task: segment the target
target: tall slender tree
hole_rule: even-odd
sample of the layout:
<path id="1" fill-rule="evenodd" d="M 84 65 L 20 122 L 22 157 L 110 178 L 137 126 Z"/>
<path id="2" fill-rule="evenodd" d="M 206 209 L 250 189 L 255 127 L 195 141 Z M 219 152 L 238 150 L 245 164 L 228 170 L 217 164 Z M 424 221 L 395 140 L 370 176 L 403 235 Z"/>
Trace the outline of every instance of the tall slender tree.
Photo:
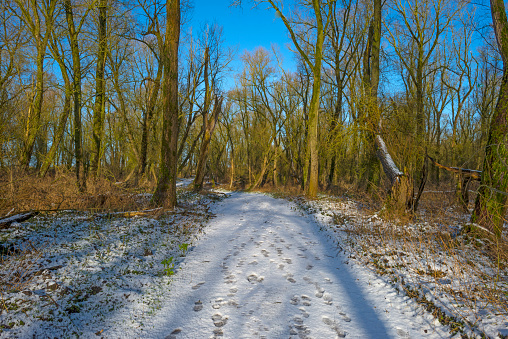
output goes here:
<path id="1" fill-rule="evenodd" d="M 98 42 L 96 76 L 96 89 L 94 110 L 93 119 L 93 144 L 92 149 L 91 172 L 92 176 L 96 176 L 99 174 L 100 166 L 100 161 L 102 150 L 102 142 L 104 131 L 105 103 L 106 102 L 105 89 L 105 72 L 107 49 L 107 9 L 108 7 L 107 0 L 98 0 Z"/>
<path id="2" fill-rule="evenodd" d="M 74 143 L 75 165 L 75 169 L 77 184 L 80 191 L 84 191 L 86 188 L 86 177 L 81 171 L 83 164 L 82 139 L 82 122 L 81 118 L 82 98 L 82 90 L 81 85 L 82 77 L 81 62 L 78 37 L 79 33 L 80 33 L 83 21 L 76 27 L 74 20 L 73 9 L 71 0 L 65 0 L 64 5 L 68 29 L 68 34 L 70 43 L 72 58 L 72 80 L 73 101 L 74 123 Z"/>
<path id="3" fill-rule="evenodd" d="M 162 205 L 168 208 L 173 208 L 177 204 L 176 195 L 177 163 L 178 157 L 179 110 L 178 89 L 178 55 L 180 32 L 180 0 L 166 0 L 166 31 L 164 43 L 162 47 L 161 60 L 164 68 L 163 83 L 163 91 L 162 91 L 164 103 L 162 135 L 161 140 L 161 149 L 158 182 L 152 200 L 153 204 Z"/>
<path id="4" fill-rule="evenodd" d="M 312 93 L 308 115 L 308 135 L 307 142 L 310 161 L 308 180 L 306 187 L 306 194 L 310 197 L 316 197 L 319 183 L 319 161 L 318 138 L 318 130 L 319 114 L 323 49 L 325 37 L 325 33 L 328 29 L 328 25 L 331 19 L 332 7 L 333 0 L 328 2 L 324 5 L 321 0 L 312 0 L 310 3 L 315 18 L 316 36 L 316 40 L 313 44 L 314 48 L 312 52 L 308 53 L 301 47 L 299 39 L 290 21 L 282 12 L 280 7 L 274 0 L 266 0 L 281 19 L 286 27 L 297 50 L 304 61 L 312 71 Z M 328 14 L 323 17 L 322 10 L 328 6 Z"/>

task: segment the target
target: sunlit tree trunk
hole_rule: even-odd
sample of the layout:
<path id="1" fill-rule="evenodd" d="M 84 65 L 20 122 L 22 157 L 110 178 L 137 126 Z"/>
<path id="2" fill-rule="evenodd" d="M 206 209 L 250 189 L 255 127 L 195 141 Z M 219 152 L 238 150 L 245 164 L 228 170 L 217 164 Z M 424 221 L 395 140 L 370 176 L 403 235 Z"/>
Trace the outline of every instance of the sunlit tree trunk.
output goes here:
<path id="1" fill-rule="evenodd" d="M 142 176 L 145 172 L 147 164 L 148 144 L 149 137 L 149 133 L 151 122 L 155 112 L 158 97 L 162 75 L 162 67 L 159 65 L 156 78 L 153 83 L 150 87 L 148 104 L 146 108 L 146 112 L 144 116 L 143 115 L 142 134 L 140 152 L 140 161 L 138 175 Z"/>
<path id="2" fill-rule="evenodd" d="M 73 82 L 72 86 L 73 94 L 74 129 L 74 142 L 75 164 L 75 173 L 78 187 L 80 191 L 84 191 L 86 188 L 86 177 L 81 171 L 83 165 L 82 142 L 81 99 L 82 101 L 81 82 L 81 64 L 78 41 L 78 32 L 75 27 L 71 1 L 69 0 L 65 0 L 64 4 L 69 35 L 72 58 Z"/>
<path id="3" fill-rule="evenodd" d="M 196 174 L 194 181 L 194 188 L 197 192 L 202 189 L 205 172 L 205 168 L 208 157 L 209 149 L 209 145 L 215 128 L 219 113 L 221 112 L 223 98 L 217 98 L 216 96 L 213 110 L 212 115 L 208 120 L 204 129 L 203 137 L 198 162 Z"/>
<path id="4" fill-rule="evenodd" d="M 485 227 L 500 237 L 502 232 L 507 208 L 508 184 L 508 168 L 507 164 L 508 154 L 508 37 L 508 22 L 504 2 L 503 0 L 491 0 L 491 9 L 492 17 L 496 38 L 503 62 L 503 76 L 497 103 L 491 121 L 486 148 L 480 187 L 477 197 L 474 211 L 472 215 L 472 221 L 477 223 Z"/>
<path id="5" fill-rule="evenodd" d="M 323 23 L 321 0 L 312 0 L 311 4 L 316 20 L 316 41 L 314 45 L 314 51 L 310 57 L 299 45 L 298 40 L 290 23 L 281 11 L 277 4 L 273 0 L 268 0 L 268 2 L 282 19 L 291 36 L 292 40 L 304 61 L 308 64 L 312 71 L 313 79 L 312 92 L 308 115 L 308 125 L 307 145 L 309 160 L 309 170 L 308 179 L 306 187 L 306 193 L 308 197 L 316 197 L 319 183 L 319 161 L 318 138 L 318 129 L 321 82 L 321 72 L 323 53 L 323 47 L 325 35 L 325 31 L 331 18 L 331 11 L 332 7 L 328 3 L 328 14 Z"/>
<path id="6" fill-rule="evenodd" d="M 93 119 L 93 137 L 91 167 L 91 173 L 94 177 L 98 175 L 100 170 L 100 160 L 102 152 L 102 142 L 104 131 L 105 103 L 106 99 L 105 94 L 105 71 L 107 47 L 107 0 L 98 0 L 98 10 L 99 14 L 98 19 L 98 47 L 96 73 L 96 86 L 95 101 Z"/>
<path id="7" fill-rule="evenodd" d="M 160 58 L 163 64 L 164 69 L 163 86 L 163 100 L 164 104 L 162 133 L 161 140 L 161 149 L 158 181 L 156 189 L 153 196 L 152 202 L 157 205 L 162 205 L 168 208 L 172 208 L 176 206 L 176 182 L 177 176 L 179 117 L 178 92 L 178 52 L 180 32 L 180 0 L 166 0 L 166 6 L 167 18 L 165 39 Z"/>

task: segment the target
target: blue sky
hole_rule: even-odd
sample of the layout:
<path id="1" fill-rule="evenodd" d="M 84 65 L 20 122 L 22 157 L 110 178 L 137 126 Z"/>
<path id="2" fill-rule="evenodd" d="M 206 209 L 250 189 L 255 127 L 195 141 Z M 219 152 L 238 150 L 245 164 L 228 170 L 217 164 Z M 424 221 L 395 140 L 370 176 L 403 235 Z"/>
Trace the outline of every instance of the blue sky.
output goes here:
<path id="1" fill-rule="evenodd" d="M 245 50 L 252 51 L 257 47 L 262 46 L 271 52 L 271 43 L 277 44 L 284 58 L 283 67 L 287 70 L 293 70 L 296 68 L 292 53 L 288 50 L 287 45 L 293 46 L 288 36 L 287 31 L 281 19 L 276 19 L 274 10 L 261 9 L 267 7 L 252 8 L 252 4 L 245 0 L 242 8 L 235 8 L 229 7 L 230 0 L 221 0 L 217 1 L 203 0 L 193 0 L 194 8 L 192 12 L 190 25 L 196 29 L 205 23 L 216 23 L 223 27 L 223 32 L 226 46 L 237 46 L 237 54 L 235 59 L 231 65 L 235 73 L 240 71 L 242 66 L 240 57 Z M 231 86 L 233 81 L 225 83 L 226 89 Z M 230 74 L 231 80 L 233 80 L 234 74 Z"/>

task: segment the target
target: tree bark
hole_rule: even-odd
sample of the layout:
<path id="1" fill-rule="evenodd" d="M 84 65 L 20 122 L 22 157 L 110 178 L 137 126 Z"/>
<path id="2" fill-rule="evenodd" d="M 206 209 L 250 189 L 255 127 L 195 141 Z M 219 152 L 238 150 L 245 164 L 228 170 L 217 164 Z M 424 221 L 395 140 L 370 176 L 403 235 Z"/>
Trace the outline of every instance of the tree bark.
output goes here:
<path id="1" fill-rule="evenodd" d="M 168 208 L 174 208 L 177 202 L 176 195 L 176 188 L 178 152 L 179 117 L 178 92 L 178 54 L 180 31 L 180 0 L 166 0 L 166 6 L 167 18 L 165 40 L 162 48 L 161 59 L 164 68 L 163 89 L 164 104 L 163 121 L 161 143 L 160 166 L 157 186 L 152 199 L 152 202 L 157 205 L 162 205 Z"/>
<path id="2" fill-rule="evenodd" d="M 508 167 L 507 163 L 508 155 L 508 38 L 508 22 L 505 7 L 503 0 L 491 0 L 491 9 L 492 17 L 496 38 L 503 62 L 503 76 L 496 106 L 491 120 L 481 178 L 481 183 L 475 204 L 475 208 L 471 219 L 500 237 L 502 233 L 507 209 L 508 185 Z"/>
<path id="3" fill-rule="evenodd" d="M 153 82 L 153 86 L 150 91 L 148 103 L 146 110 L 146 113 L 143 118 L 142 133 L 140 152 L 140 161 L 138 175 L 141 176 L 145 173 L 147 162 L 148 147 L 149 131 L 152 119 L 154 114 L 160 88 L 160 84 L 163 70 L 161 65 L 159 65 L 156 78 Z"/>
<path id="4" fill-rule="evenodd" d="M 98 10 L 99 14 L 98 19 L 98 48 L 96 74 L 96 92 L 92 126 L 93 134 L 92 140 L 93 142 L 92 149 L 91 172 L 92 176 L 95 177 L 99 175 L 100 167 L 100 160 L 102 152 L 102 141 L 104 133 L 105 101 L 105 70 L 107 47 L 107 0 L 98 0 Z"/>
<path id="5" fill-rule="evenodd" d="M 206 162 L 208 157 L 209 146 L 216 124 L 219 115 L 221 111 L 222 106 L 223 98 L 217 98 L 216 96 L 212 115 L 207 122 L 202 141 L 198 163 L 197 168 L 196 176 L 194 180 L 194 190 L 198 191 L 202 190 L 205 171 Z"/>
<path id="6" fill-rule="evenodd" d="M 79 191 L 84 192 L 86 189 L 86 178 L 84 173 L 80 173 L 83 166 L 82 143 L 81 101 L 82 100 L 81 83 L 81 67 L 79 51 L 78 37 L 78 33 L 75 26 L 71 1 L 69 0 L 65 0 L 64 5 L 68 27 L 70 44 L 72 57 L 73 77 L 73 82 L 72 86 L 73 94 L 74 130 L 74 142 L 75 164 L 75 169 L 76 179 Z"/>

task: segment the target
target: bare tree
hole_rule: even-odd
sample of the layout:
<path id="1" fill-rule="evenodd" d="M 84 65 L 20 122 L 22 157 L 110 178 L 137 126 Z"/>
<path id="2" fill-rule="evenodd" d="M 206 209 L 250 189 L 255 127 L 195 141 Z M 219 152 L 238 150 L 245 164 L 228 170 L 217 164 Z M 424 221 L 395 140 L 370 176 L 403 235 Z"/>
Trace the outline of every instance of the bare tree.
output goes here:
<path id="1" fill-rule="evenodd" d="M 44 96 L 44 62 L 51 33 L 55 21 L 57 5 L 57 0 L 42 1 L 28 0 L 14 0 L 13 5 L 17 6 L 12 11 L 17 13 L 20 19 L 26 26 L 36 50 L 35 60 L 36 70 L 36 76 L 33 96 L 33 100 L 30 105 L 27 119 L 25 144 L 23 149 L 21 163 L 25 170 L 28 170 L 35 142 L 40 125 L 40 121 Z"/>
<path id="2" fill-rule="evenodd" d="M 164 102 L 163 123 L 161 143 L 161 150 L 158 181 L 152 200 L 154 204 L 161 205 L 170 208 L 176 206 L 176 193 L 178 138 L 179 126 L 178 71 L 178 52 L 180 32 L 180 0 L 166 0 L 166 16 L 167 18 L 165 40 L 161 50 L 161 61 L 164 67 L 163 84 L 163 98 Z"/>
<path id="3" fill-rule="evenodd" d="M 93 118 L 93 143 L 92 150 L 91 169 L 90 169 L 92 176 L 96 176 L 99 174 L 100 166 L 100 161 L 102 150 L 102 142 L 104 131 L 105 103 L 106 102 L 105 89 L 105 70 L 107 51 L 107 18 L 108 0 L 98 0 L 97 6 L 98 12 L 98 34 L 97 41 L 98 49 L 97 53 L 96 82 L 96 87 L 95 102 Z"/>

